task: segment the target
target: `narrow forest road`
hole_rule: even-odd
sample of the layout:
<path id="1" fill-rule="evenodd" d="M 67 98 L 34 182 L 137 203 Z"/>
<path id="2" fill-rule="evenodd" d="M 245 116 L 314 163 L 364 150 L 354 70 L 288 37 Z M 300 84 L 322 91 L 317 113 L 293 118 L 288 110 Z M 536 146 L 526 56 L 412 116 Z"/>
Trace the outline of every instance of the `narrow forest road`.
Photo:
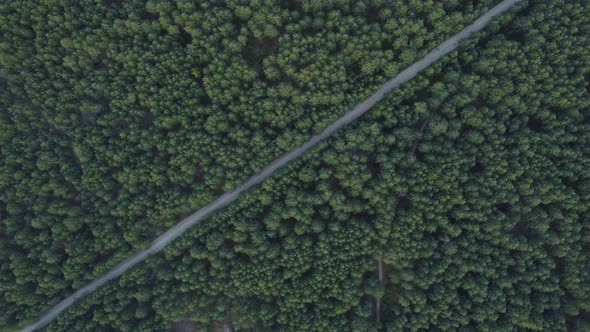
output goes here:
<path id="1" fill-rule="evenodd" d="M 377 260 L 377 265 L 378 279 L 380 284 L 383 284 L 383 262 L 382 258 Z M 375 317 L 377 322 L 381 321 L 380 320 L 381 310 L 381 298 L 376 299 L 376 309 L 375 307 L 376 312 Z"/>
<path id="2" fill-rule="evenodd" d="M 110 271 L 86 285 L 56 305 L 46 313 L 36 322 L 26 327 L 21 331 L 34 331 L 45 326 L 77 301 L 110 281 L 120 276 L 129 269 L 146 260 L 149 256 L 157 253 L 209 214 L 226 206 L 236 201 L 241 193 L 258 184 L 270 176 L 278 169 L 302 155 L 323 140 L 329 137 L 337 130 L 347 125 L 368 111 L 388 93 L 411 79 L 445 55 L 456 49 L 461 41 L 481 30 L 490 22 L 492 18 L 503 13 L 522 0 L 504 0 L 457 34 L 449 38 L 429 53 L 423 58 L 399 73 L 396 77 L 382 85 L 380 89 L 367 99 L 356 106 L 350 111 L 327 127 L 318 135 L 313 136 L 304 144 L 267 165 L 260 173 L 253 176 L 247 181 L 232 191 L 225 194 L 180 222 L 153 241 L 150 247 L 137 253 L 120 263 Z"/>

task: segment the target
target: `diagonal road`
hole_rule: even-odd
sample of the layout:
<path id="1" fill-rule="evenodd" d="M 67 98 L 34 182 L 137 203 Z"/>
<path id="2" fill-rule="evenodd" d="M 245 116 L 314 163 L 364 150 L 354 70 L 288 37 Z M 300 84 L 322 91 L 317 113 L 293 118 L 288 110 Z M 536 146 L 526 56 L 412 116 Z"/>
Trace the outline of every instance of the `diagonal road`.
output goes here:
<path id="1" fill-rule="evenodd" d="M 211 213 L 224 207 L 236 201 L 241 193 L 258 184 L 291 161 L 299 157 L 323 140 L 329 137 L 337 130 L 349 124 L 368 111 L 388 93 L 411 79 L 445 55 L 456 49 L 461 41 L 484 28 L 494 17 L 503 13 L 511 8 L 522 0 L 504 0 L 457 34 L 449 38 L 421 59 L 404 70 L 391 80 L 383 84 L 380 89 L 367 99 L 354 107 L 354 109 L 345 114 L 327 127 L 318 135 L 313 136 L 301 146 L 285 154 L 268 165 L 260 172 L 232 191 L 225 194 L 180 222 L 153 241 L 149 247 L 137 253 L 120 263 L 110 271 L 86 285 L 56 305 L 46 313 L 36 322 L 24 328 L 23 332 L 33 331 L 41 329 L 80 299 L 91 293 L 111 280 L 118 278 L 125 272 L 141 262 L 145 261 L 149 256 L 157 253 Z"/>

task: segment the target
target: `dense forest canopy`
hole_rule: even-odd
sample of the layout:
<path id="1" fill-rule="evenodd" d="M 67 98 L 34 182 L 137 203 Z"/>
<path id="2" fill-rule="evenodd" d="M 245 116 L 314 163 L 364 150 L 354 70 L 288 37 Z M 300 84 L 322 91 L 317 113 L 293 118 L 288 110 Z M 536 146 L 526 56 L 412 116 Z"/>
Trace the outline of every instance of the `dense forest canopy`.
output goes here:
<path id="1" fill-rule="evenodd" d="M 490 28 L 392 94 L 350 128 L 345 129 L 241 198 L 236 204 L 206 220 L 160 254 L 88 297 L 49 326 L 49 331 L 169 330 L 171 321 L 190 319 L 207 328 L 228 320 L 236 328 L 295 331 L 447 330 L 508 331 L 587 331 L 590 327 L 590 37 L 590 5 L 584 0 L 532 3 L 495 21 Z M 305 1 L 199 2 L 83 1 L 64 5 L 15 1 L 1 6 L 0 70 L 10 81 L 0 79 L 0 252 L 0 325 L 9 328 L 32 318 L 191 212 L 232 187 L 336 118 L 382 83 L 493 5 L 493 1 Z M 385 281 L 381 283 L 375 270 L 378 258 L 385 262 Z M 376 298 L 382 303 L 379 322 L 375 314 Z"/>
<path id="2" fill-rule="evenodd" d="M 13 1 L 0 3 L 0 67 L 11 83 L 4 88 L 2 125 L 11 128 L 2 132 L 2 223 L 6 253 L 2 258 L 5 283 L 2 308 L 6 322 L 22 321 L 35 316 L 57 300 L 96 277 L 190 213 L 236 185 L 270 161 L 305 140 L 361 100 L 377 86 L 484 12 L 494 1 L 407 2 L 367 1 L 240 2 L 101 1 Z"/>

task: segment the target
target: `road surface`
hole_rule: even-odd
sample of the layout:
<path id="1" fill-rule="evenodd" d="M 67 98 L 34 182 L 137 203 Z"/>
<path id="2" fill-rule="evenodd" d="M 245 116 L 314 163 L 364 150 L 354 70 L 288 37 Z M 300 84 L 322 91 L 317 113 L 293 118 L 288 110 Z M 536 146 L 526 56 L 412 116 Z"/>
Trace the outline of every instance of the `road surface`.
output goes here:
<path id="1" fill-rule="evenodd" d="M 337 130 L 349 124 L 368 111 L 388 93 L 411 79 L 445 55 L 456 49 L 461 41 L 481 30 L 490 22 L 492 18 L 503 13 L 522 0 L 504 0 L 457 34 L 449 38 L 429 53 L 423 58 L 399 73 L 396 77 L 382 85 L 380 89 L 367 99 L 356 106 L 350 111 L 324 129 L 322 133 L 311 137 L 308 141 L 301 146 L 285 154 L 265 167 L 260 173 L 253 176 L 247 181 L 232 191 L 225 194 L 180 222 L 153 241 L 150 247 L 137 253 L 120 263 L 110 271 L 86 285 L 56 305 L 46 313 L 36 322 L 24 328 L 23 332 L 35 331 L 45 326 L 78 300 L 93 292 L 108 282 L 119 277 L 125 272 L 141 262 L 145 261 L 149 256 L 157 253 L 208 215 L 236 201 L 241 193 L 260 183 L 289 162 L 301 156 L 322 141 L 330 136 Z"/>

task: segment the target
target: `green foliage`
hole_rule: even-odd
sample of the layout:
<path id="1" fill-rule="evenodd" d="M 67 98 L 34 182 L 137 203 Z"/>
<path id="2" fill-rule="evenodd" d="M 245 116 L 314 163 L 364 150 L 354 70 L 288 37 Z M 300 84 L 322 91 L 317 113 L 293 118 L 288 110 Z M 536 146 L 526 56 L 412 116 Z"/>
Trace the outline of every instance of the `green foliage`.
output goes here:
<path id="1" fill-rule="evenodd" d="M 570 4 L 553 2 L 534 5 L 524 14 L 500 29 L 496 36 L 481 38 L 447 61 L 439 71 L 445 73 L 439 81 L 446 87 L 445 91 L 434 89 L 437 83 L 417 82 L 430 115 L 396 124 L 416 128 L 427 122 L 415 146 L 415 159 L 395 171 L 412 203 L 408 208 L 397 209 L 392 234 L 383 250 L 385 260 L 391 267 L 385 295 L 385 328 L 391 330 L 453 330 L 460 329 L 484 331 L 583 331 L 588 318 L 590 257 L 588 253 L 590 222 L 589 218 L 590 197 L 585 185 L 590 178 L 590 138 L 588 73 L 590 69 L 590 38 L 579 38 L 578 31 L 590 31 L 589 8 L 580 3 Z M 403 108 L 375 119 L 380 123 L 389 122 L 388 118 L 399 118 Z M 376 156 L 377 161 L 389 158 L 386 154 Z M 447 131 L 439 130 L 442 123 Z"/>
<path id="2" fill-rule="evenodd" d="M 462 331 L 586 331 L 590 320 L 590 113 L 590 8 L 582 1 L 536 3 L 498 20 L 491 28 L 387 97 L 367 115 L 246 194 L 237 203 L 205 220 L 159 254 L 85 299 L 49 326 L 49 331 L 168 330 L 170 321 L 190 319 L 207 329 L 229 320 L 235 328 L 275 331 L 457 330 Z M 170 224 L 233 185 L 270 160 L 318 130 L 384 80 L 492 4 L 478 1 L 341 1 L 192 3 L 134 2 L 96 3 L 93 13 L 84 5 L 60 10 L 24 3 L 11 5 L 18 14 L 30 9 L 55 14 L 37 19 L 54 25 L 71 10 L 80 10 L 88 24 L 63 26 L 79 32 L 59 41 L 71 58 L 50 60 L 57 44 L 42 40 L 38 55 L 27 42 L 14 52 L 3 51 L 1 63 L 9 70 L 21 69 L 25 91 L 13 86 L 3 94 L 1 175 L 0 226 L 3 248 L 12 255 L 2 259 L 1 310 L 8 313 L 2 324 L 24 320 L 105 268 Z M 101 50 L 85 49 L 103 38 L 110 63 L 84 67 Z M 18 41 L 47 27 L 39 23 L 9 35 Z M 69 108 L 64 105 L 98 87 L 105 93 Z M 378 282 L 375 259 L 385 260 L 385 283 Z M 51 70 L 38 70 L 35 75 L 49 75 L 47 82 L 33 81 L 31 68 L 44 68 L 52 62 Z M 101 79 L 86 85 L 80 74 L 93 69 Z M 375 321 L 375 299 L 381 299 L 381 322 Z M 47 119 L 35 113 L 37 103 L 49 112 Z M 106 17 L 114 24 L 93 25 Z"/>
<path id="3" fill-rule="evenodd" d="M 0 227 L 2 239 L 2 282 L 0 309 L 3 313 L 1 325 L 27 320 L 106 270 L 199 207 L 234 187 L 285 151 L 293 149 L 370 93 L 374 88 L 481 14 L 494 0 L 468 2 L 464 4 L 435 2 L 339 1 L 327 4 L 320 1 L 151 1 L 86 0 L 74 2 L 54 2 L 9 1 L 0 3 L 0 69 L 11 80 L 14 93 L 2 85 L 2 159 L 0 163 Z M 320 233 L 328 222 L 315 219 L 296 224 L 295 232 L 303 236 L 310 228 Z M 219 237 L 212 237 L 207 247 L 221 247 Z M 301 173 L 302 178 L 312 182 L 313 173 Z M 288 232 L 277 218 L 280 232 Z M 251 247 L 242 247 L 244 253 L 251 252 Z"/>

